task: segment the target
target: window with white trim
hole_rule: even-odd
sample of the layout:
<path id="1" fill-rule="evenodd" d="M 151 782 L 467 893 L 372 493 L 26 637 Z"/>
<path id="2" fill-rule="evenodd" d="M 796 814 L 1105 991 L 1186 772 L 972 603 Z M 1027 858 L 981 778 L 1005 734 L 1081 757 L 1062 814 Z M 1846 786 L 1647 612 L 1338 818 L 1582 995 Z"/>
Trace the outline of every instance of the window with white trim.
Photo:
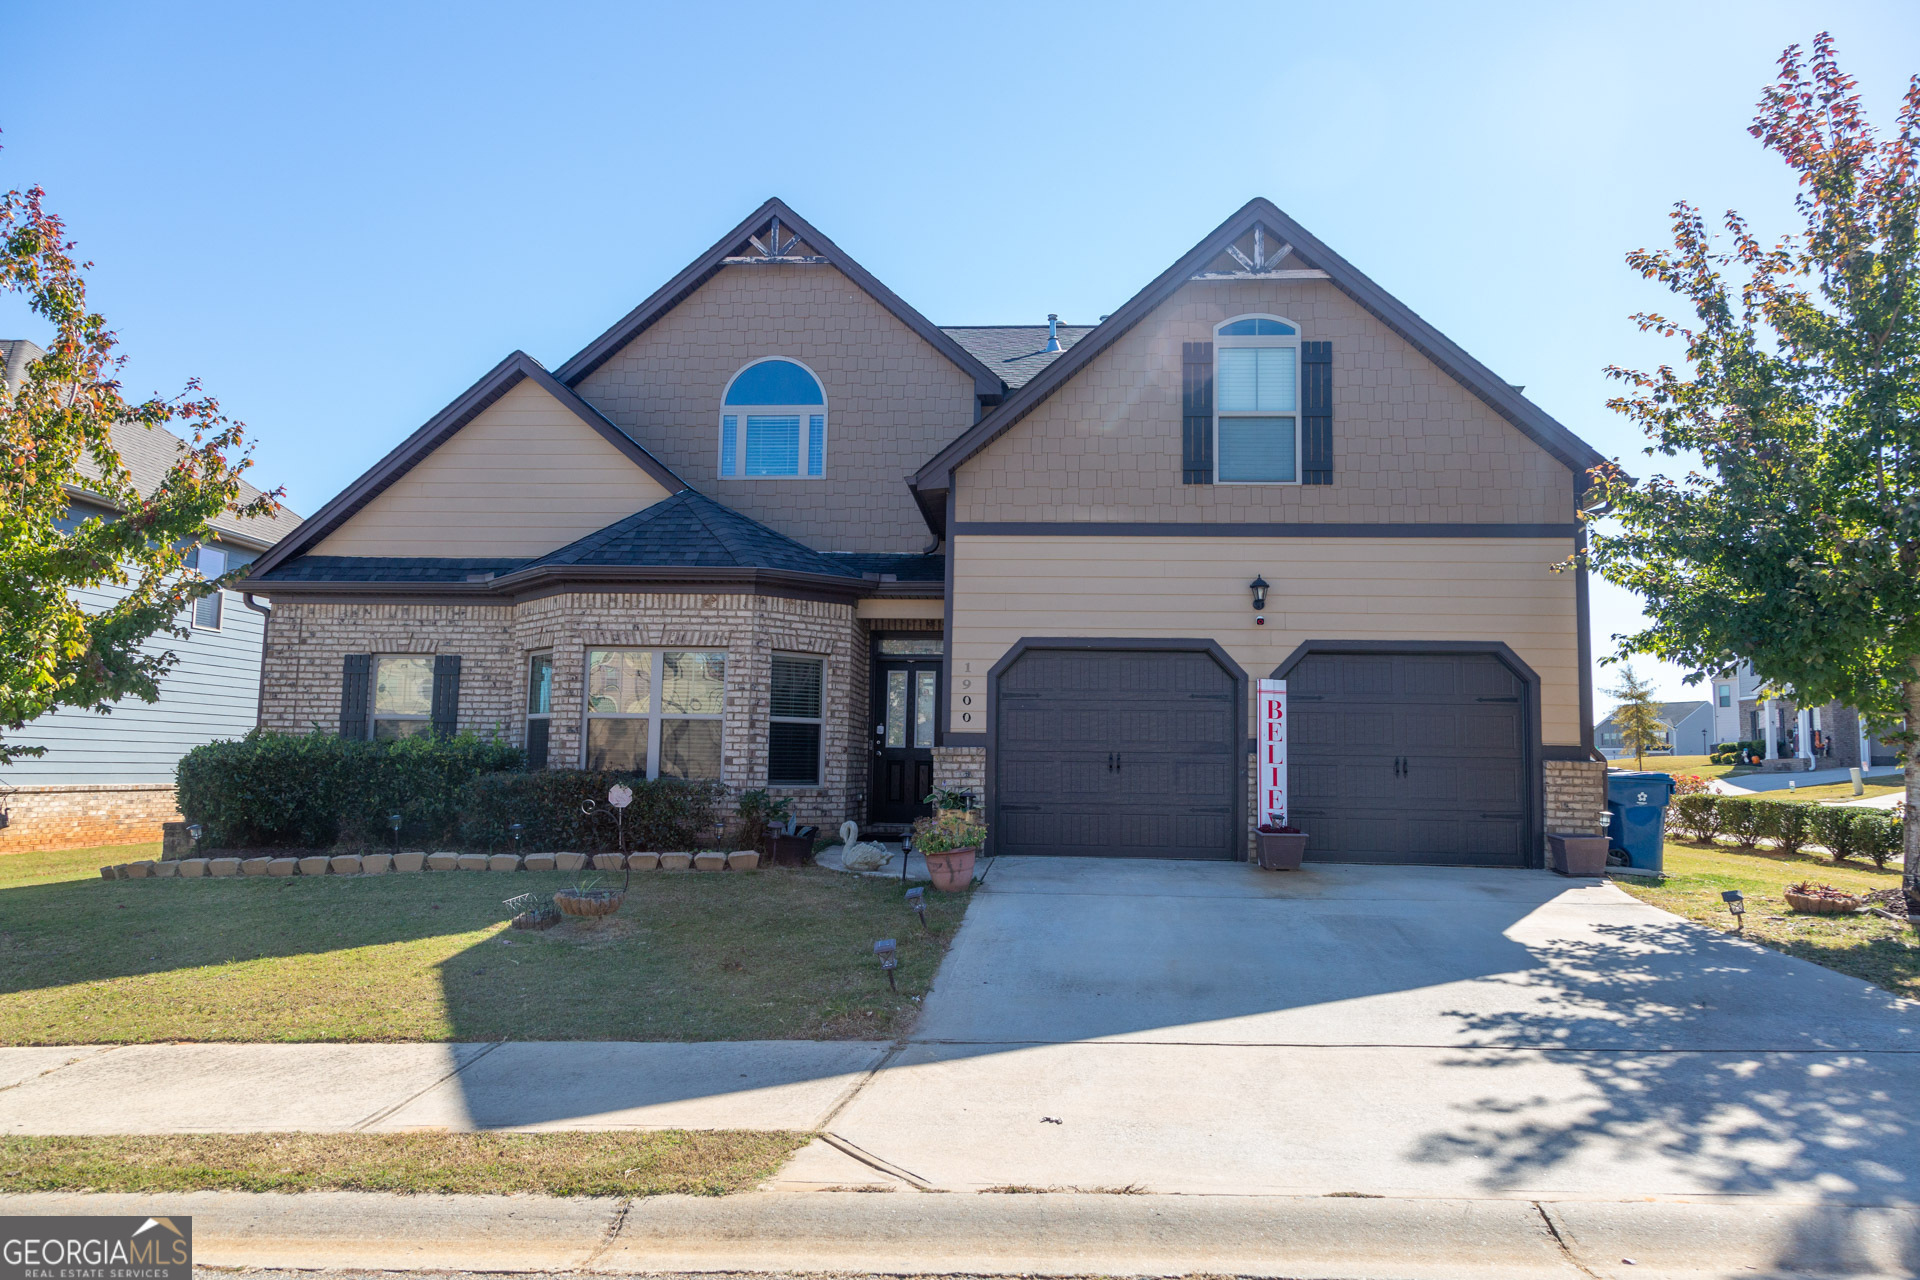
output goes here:
<path id="1" fill-rule="evenodd" d="M 373 660 L 373 709 L 371 736 L 376 741 L 389 741 L 430 733 L 434 678 L 434 658 L 430 656 L 376 655 Z"/>
<path id="2" fill-rule="evenodd" d="M 203 578 L 214 579 L 225 575 L 229 569 L 229 555 L 223 548 L 202 544 L 189 552 L 189 566 L 195 569 Z M 223 590 L 217 589 L 195 600 L 192 605 L 192 624 L 195 629 L 220 630 L 223 622 Z"/>
<path id="3" fill-rule="evenodd" d="M 816 786 L 821 784 L 824 690 L 824 658 L 775 654 L 772 659 L 770 702 L 768 785 Z"/>
<path id="4" fill-rule="evenodd" d="M 820 383 L 813 373 L 793 360 L 769 358 L 751 363 L 736 373 L 725 391 L 721 413 L 718 473 L 721 477 L 823 478 L 826 447 L 827 403 Z"/>
<path id="5" fill-rule="evenodd" d="M 640 773 L 650 778 L 667 777 L 712 781 L 720 780 L 726 655 L 722 652 L 622 648 L 588 651 L 584 766 L 590 769 Z"/>
<path id="6" fill-rule="evenodd" d="M 1257 315 L 1231 318 L 1215 328 L 1215 483 L 1297 483 L 1299 478 L 1299 329 L 1294 323 L 1277 316 Z"/>

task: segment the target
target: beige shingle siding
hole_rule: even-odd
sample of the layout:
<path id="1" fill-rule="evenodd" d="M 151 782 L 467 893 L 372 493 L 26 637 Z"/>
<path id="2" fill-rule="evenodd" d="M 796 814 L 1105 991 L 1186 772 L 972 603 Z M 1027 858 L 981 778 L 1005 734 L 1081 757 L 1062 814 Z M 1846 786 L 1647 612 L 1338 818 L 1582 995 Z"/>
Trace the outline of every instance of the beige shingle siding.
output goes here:
<path id="1" fill-rule="evenodd" d="M 694 487 L 735 509 L 821 551 L 918 552 L 931 537 L 903 479 L 974 422 L 975 392 L 969 376 L 831 266 L 725 267 L 580 383 L 576 390 Z M 751 360 L 776 355 L 798 360 L 820 377 L 829 404 L 824 479 L 719 478 L 717 474 L 721 399 L 730 377 Z"/>
<path id="2" fill-rule="evenodd" d="M 1036 521 L 1569 523 L 1573 518 L 1571 472 L 1329 282 L 1284 282 L 1222 281 L 1190 283 L 957 472 L 957 518 L 963 521 Z M 1334 478 L 1331 486 L 1184 485 L 1181 453 L 1181 344 L 1209 340 L 1217 322 L 1256 311 L 1299 321 L 1303 340 L 1332 342 L 1334 393 Z"/>
<path id="3" fill-rule="evenodd" d="M 314 547 L 315 555 L 529 558 L 546 554 L 667 498 L 666 489 L 533 380 L 522 380 Z"/>
<path id="4" fill-rule="evenodd" d="M 962 534 L 952 541 L 954 599 L 949 729 L 962 733 L 985 730 L 986 673 L 1021 637 L 1213 637 L 1251 677 L 1267 676 L 1305 640 L 1502 641 L 1541 677 L 1543 742 L 1576 746 L 1581 742 L 1579 661 L 1573 575 L 1549 570 L 1573 550 L 1570 538 L 1309 538 L 1014 536 Z M 1271 583 L 1265 626 L 1256 626 L 1246 585 L 1258 573 Z"/>

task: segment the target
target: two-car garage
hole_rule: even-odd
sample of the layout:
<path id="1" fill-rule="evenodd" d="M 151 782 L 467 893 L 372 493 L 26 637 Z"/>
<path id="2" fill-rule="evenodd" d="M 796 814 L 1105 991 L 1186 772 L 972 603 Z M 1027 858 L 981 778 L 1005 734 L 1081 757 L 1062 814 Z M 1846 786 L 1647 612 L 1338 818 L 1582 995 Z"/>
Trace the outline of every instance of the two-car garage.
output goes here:
<path id="1" fill-rule="evenodd" d="M 1247 675 L 1216 643 L 1193 641 L 1026 641 L 1001 660 L 991 676 L 989 812 L 998 853 L 1237 859 L 1245 854 L 1250 785 Z M 1291 816 L 1310 835 L 1309 860 L 1410 864 L 1526 866 L 1538 841 L 1531 744 L 1538 739 L 1535 685 L 1525 667 L 1500 647 L 1458 644 L 1350 645 L 1303 646 L 1275 672 L 1289 683 Z"/>

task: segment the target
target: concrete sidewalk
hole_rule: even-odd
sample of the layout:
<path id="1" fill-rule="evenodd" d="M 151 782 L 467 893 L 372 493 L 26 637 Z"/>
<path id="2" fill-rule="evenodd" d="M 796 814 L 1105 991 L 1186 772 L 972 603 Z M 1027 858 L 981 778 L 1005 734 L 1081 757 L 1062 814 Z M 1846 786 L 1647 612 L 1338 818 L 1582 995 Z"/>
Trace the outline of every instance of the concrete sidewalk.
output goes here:
<path id="1" fill-rule="evenodd" d="M 1912 1276 L 1920 1241 L 1920 1210 L 1791 1205 L 1757 1201 L 1689 1202 L 1092 1195 L 753 1194 L 721 1198 L 667 1196 L 637 1201 L 323 1193 L 299 1195 L 199 1193 L 179 1196 L 0 1195 L 0 1215 L 191 1215 L 197 1266 L 312 1270 L 641 1273 L 666 1272 L 1103 1275 L 1223 1274 L 1344 1280 L 1603 1280 L 1810 1275 L 1838 1277 Z"/>

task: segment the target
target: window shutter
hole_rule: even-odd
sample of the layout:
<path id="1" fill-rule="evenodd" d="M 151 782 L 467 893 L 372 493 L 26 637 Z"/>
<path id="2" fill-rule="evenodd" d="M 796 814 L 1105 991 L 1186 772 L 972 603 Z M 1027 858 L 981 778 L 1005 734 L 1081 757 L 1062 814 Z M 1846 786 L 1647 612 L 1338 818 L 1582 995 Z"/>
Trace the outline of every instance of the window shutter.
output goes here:
<path id="1" fill-rule="evenodd" d="M 1187 484 L 1211 484 L 1213 479 L 1213 342 L 1183 343 L 1183 482 Z"/>
<path id="2" fill-rule="evenodd" d="M 433 734 L 438 737 L 452 736 L 456 732 L 458 711 L 460 673 L 462 660 L 460 656 L 443 654 L 435 656 L 432 692 L 431 715 Z"/>
<path id="3" fill-rule="evenodd" d="M 1331 485 L 1333 477 L 1331 342 L 1302 342 L 1302 475 L 1302 483 L 1309 485 Z"/>
<path id="4" fill-rule="evenodd" d="M 372 660 L 371 654 L 348 654 L 343 657 L 340 721 L 340 737 L 352 739 L 364 739 L 368 737 L 368 717 L 371 699 L 370 687 Z"/>

